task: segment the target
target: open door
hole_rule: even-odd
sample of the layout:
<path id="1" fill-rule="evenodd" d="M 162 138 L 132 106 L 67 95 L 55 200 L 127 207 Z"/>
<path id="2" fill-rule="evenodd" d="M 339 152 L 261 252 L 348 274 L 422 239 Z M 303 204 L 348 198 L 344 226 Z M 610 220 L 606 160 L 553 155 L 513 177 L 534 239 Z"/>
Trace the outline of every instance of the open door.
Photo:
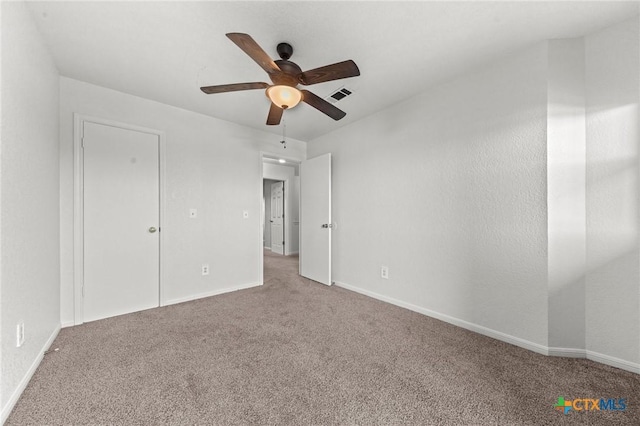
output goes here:
<path id="1" fill-rule="evenodd" d="M 332 230 L 331 213 L 331 154 L 328 153 L 301 163 L 300 176 L 300 275 L 326 285 L 331 285 L 331 234 Z"/>

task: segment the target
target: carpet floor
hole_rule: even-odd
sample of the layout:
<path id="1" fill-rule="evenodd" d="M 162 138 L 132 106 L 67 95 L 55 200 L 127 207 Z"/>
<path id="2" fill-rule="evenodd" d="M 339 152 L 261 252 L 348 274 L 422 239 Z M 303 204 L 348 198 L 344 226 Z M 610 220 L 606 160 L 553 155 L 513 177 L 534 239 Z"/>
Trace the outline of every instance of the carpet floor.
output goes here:
<path id="1" fill-rule="evenodd" d="M 61 330 L 53 345 L 57 352 L 48 352 L 8 420 L 6 425 L 155 425 L 168 424 L 203 425 L 270 424 L 299 425 L 391 425 L 395 424 L 454 425 L 640 424 L 640 376 L 586 360 L 546 357 L 344 289 L 314 283 L 297 275 L 297 257 L 278 256 L 267 252 L 265 256 L 265 284 L 259 287 L 89 323 Z M 626 398 L 626 411 L 561 412 L 553 408 L 558 398 Z"/>

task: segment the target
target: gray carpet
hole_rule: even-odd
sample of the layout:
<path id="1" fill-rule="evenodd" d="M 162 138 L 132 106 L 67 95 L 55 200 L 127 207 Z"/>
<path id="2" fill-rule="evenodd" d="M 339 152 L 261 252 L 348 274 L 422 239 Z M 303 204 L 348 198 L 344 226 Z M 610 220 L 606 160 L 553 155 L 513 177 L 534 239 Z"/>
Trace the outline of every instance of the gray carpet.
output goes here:
<path id="1" fill-rule="evenodd" d="M 108 319 L 62 330 L 53 345 L 60 351 L 47 354 L 10 417 L 6 425 L 117 424 L 127 425 L 184 424 L 285 424 L 289 425 L 328 424 L 530 425 L 553 424 L 640 424 L 640 376 L 589 361 L 545 357 L 337 287 L 327 287 L 297 276 L 297 258 L 265 254 L 265 286 Z M 575 398 L 627 398 L 628 406 L 625 412 L 573 412 L 565 415 L 553 409 L 558 397 Z"/>

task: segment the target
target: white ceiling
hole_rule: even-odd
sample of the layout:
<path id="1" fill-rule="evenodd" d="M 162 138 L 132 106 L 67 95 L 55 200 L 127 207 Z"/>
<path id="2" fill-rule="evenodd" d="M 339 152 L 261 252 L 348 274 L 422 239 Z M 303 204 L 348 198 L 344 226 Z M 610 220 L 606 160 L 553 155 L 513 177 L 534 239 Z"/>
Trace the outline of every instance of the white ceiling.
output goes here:
<path id="1" fill-rule="evenodd" d="M 265 156 L 264 158 L 263 156 L 263 163 L 267 163 L 281 166 L 292 167 L 294 170 L 294 174 L 295 176 L 299 176 L 299 162 L 294 161 L 290 160 L 286 160 L 284 164 L 280 162 L 280 158 L 272 157 Z"/>
<path id="2" fill-rule="evenodd" d="M 38 27 L 45 38 L 62 75 L 281 135 L 282 126 L 265 126 L 269 102 L 262 90 L 206 95 L 199 90 L 200 86 L 253 81 L 270 82 L 265 72 L 224 35 L 229 32 L 249 33 L 273 59 L 278 59 L 275 45 L 285 40 L 295 48 L 291 60 L 306 70 L 352 58 L 360 68 L 361 76 L 306 87 L 323 98 L 344 85 L 354 94 L 335 104 L 348 115 L 336 122 L 304 103 L 284 113 L 287 136 L 308 141 L 403 100 L 467 69 L 545 39 L 577 37 L 637 15 L 640 2 L 630 2 L 522 2 L 346 2 L 336 1 L 292 2 L 268 1 L 260 2 L 176 1 L 154 2 L 49 2 L 29 2 Z"/>

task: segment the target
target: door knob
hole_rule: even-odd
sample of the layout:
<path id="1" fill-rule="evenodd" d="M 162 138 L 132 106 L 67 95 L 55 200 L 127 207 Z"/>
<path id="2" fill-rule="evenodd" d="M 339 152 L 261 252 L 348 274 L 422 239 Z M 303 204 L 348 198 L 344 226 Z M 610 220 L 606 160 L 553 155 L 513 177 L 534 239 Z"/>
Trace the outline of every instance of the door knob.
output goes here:
<path id="1" fill-rule="evenodd" d="M 321 227 L 324 228 L 333 228 L 333 224 L 322 224 Z"/>
<path id="2" fill-rule="evenodd" d="M 150 227 L 148 231 L 150 233 L 155 233 L 157 229 L 154 227 Z"/>

